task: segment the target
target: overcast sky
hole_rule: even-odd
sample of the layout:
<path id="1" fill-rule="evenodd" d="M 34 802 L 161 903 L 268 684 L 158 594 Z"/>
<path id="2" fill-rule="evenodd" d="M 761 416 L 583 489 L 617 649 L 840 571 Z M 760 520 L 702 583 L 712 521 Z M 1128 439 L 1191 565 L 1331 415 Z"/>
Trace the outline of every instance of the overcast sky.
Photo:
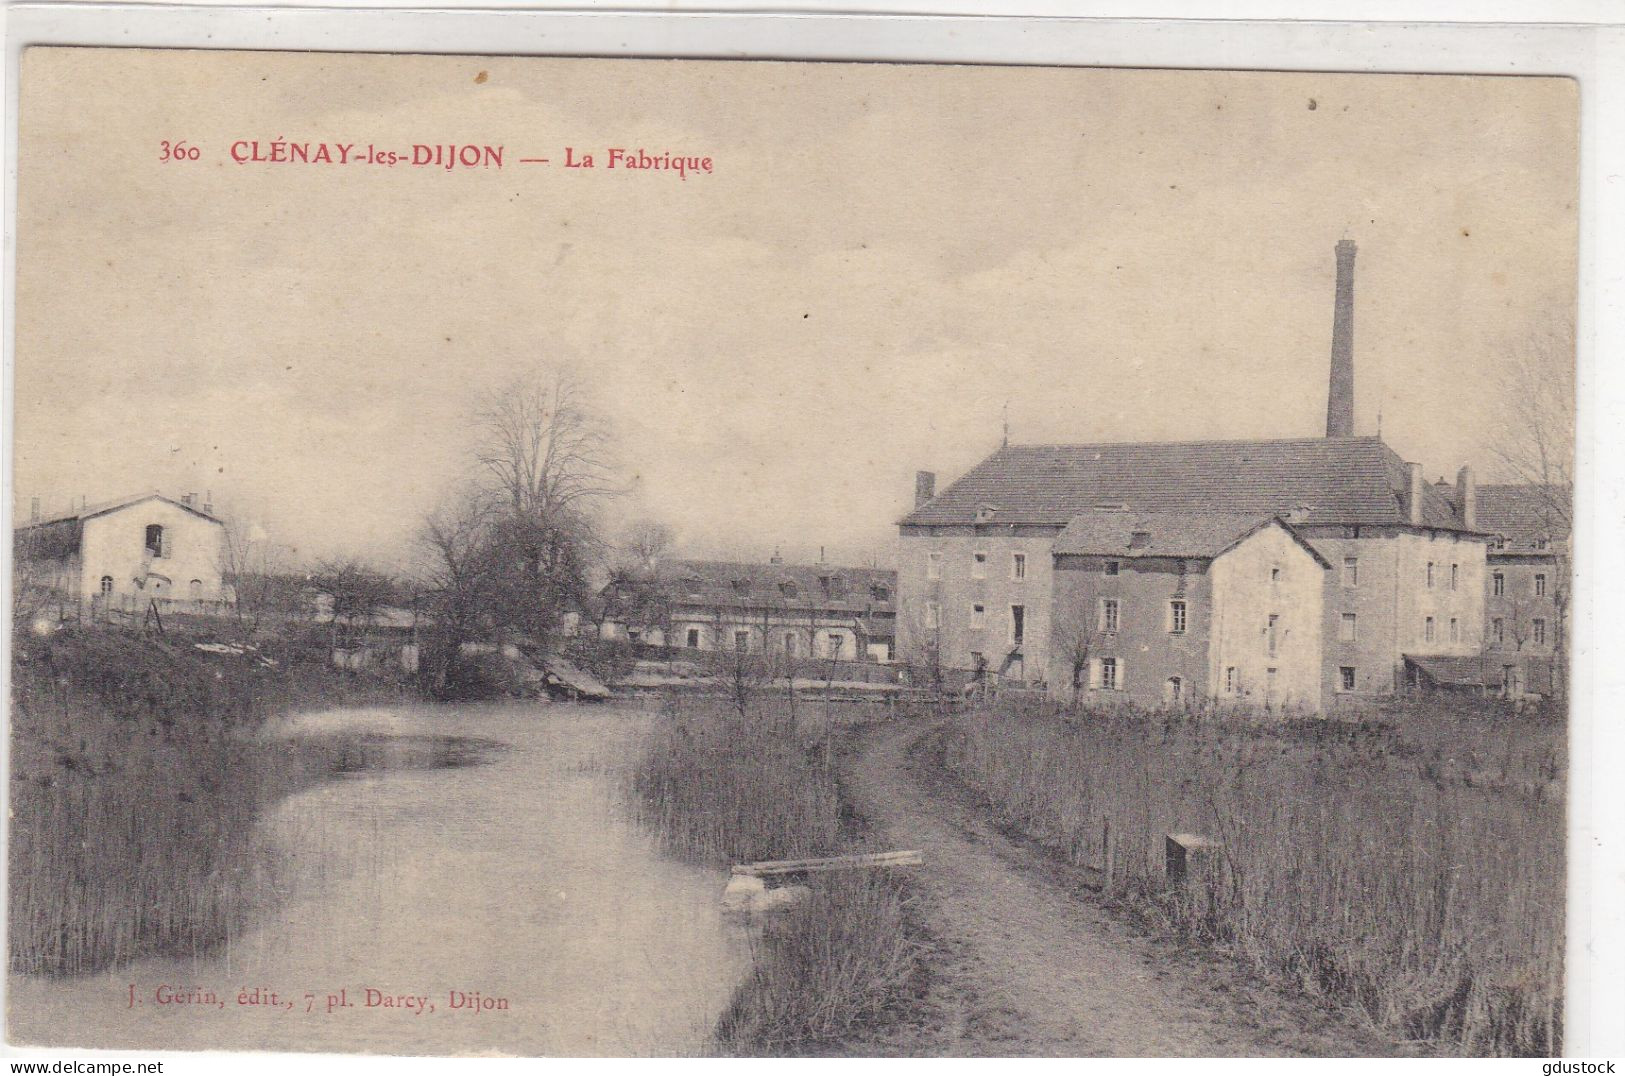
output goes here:
<path id="1" fill-rule="evenodd" d="M 563 365 L 578 371 L 616 435 L 634 493 L 618 511 L 668 521 L 690 554 L 886 559 L 920 467 L 949 481 L 998 445 L 1005 406 L 1013 442 L 1318 436 L 1323 430 L 1336 240 L 1357 240 L 1356 419 L 1435 476 L 1470 461 L 1486 471 L 1503 404 L 1494 382 L 1508 356 L 1547 336 L 1575 304 L 1577 94 L 1569 81 L 1537 79 L 780 64 L 33 50 L 25 59 L 20 152 L 14 506 L 147 489 L 212 491 L 306 553 L 404 559 L 420 516 L 468 464 L 472 414 L 482 392 Z M 404 149 L 417 142 L 503 145 L 500 171 L 233 163 L 233 142 L 278 140 Z M 608 146 L 712 157 L 714 172 L 695 177 L 602 168 Z M 160 162 L 164 138 L 199 146 L 198 161 Z M 564 147 L 595 155 L 599 169 L 563 169 Z"/>

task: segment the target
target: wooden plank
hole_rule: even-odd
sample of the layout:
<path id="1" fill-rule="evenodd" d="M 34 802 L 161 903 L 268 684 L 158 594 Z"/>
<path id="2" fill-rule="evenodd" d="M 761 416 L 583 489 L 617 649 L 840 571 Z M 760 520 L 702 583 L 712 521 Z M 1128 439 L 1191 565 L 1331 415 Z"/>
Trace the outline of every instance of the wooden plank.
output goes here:
<path id="1" fill-rule="evenodd" d="M 763 861 L 733 866 L 732 873 L 762 877 L 792 874 L 816 873 L 848 869 L 919 865 L 923 864 L 923 853 L 917 850 L 881 853 L 857 854 L 798 860 Z"/>

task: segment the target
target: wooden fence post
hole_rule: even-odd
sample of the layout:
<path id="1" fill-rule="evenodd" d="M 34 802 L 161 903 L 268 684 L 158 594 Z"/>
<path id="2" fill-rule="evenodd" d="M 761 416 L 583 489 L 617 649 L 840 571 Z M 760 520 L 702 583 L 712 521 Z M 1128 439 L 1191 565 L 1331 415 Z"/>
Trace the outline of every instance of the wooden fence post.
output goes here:
<path id="1" fill-rule="evenodd" d="M 1109 817 L 1103 817 L 1102 824 L 1102 852 L 1103 860 L 1104 890 L 1109 893 L 1113 887 L 1115 871 L 1115 855 L 1114 842 Z"/>

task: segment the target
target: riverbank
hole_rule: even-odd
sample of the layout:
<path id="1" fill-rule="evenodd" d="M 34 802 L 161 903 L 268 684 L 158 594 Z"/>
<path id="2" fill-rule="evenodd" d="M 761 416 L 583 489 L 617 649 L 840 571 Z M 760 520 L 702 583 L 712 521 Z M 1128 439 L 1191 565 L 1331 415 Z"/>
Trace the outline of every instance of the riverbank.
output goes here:
<path id="1" fill-rule="evenodd" d="M 138 633 L 74 630 L 42 637 L 18 633 L 13 645 L 8 864 L 9 968 L 26 974 L 82 974 L 153 953 L 199 953 L 228 940 L 272 886 L 271 868 L 251 852 L 255 822 L 269 805 L 334 773 L 336 758 L 353 748 L 342 735 L 310 737 L 294 743 L 270 743 L 258 735 L 268 718 L 309 706 L 401 700 L 411 689 L 402 681 L 347 673 L 293 651 L 207 650 Z"/>
<path id="2" fill-rule="evenodd" d="M 765 695 L 734 706 L 720 700 L 669 699 L 633 776 L 632 788 L 644 821 L 668 850 L 681 857 L 721 868 L 758 860 L 817 857 L 867 849 L 866 827 L 839 785 L 836 759 L 846 732 L 828 717 L 829 708 L 806 706 L 800 714 L 786 698 Z M 738 1056 L 801 1056 L 863 1052 L 862 1045 L 908 1018 L 921 989 L 923 943 L 906 876 L 884 870 L 812 876 L 804 902 L 767 920 L 752 936 L 752 966 L 714 1030 L 715 1052 Z"/>

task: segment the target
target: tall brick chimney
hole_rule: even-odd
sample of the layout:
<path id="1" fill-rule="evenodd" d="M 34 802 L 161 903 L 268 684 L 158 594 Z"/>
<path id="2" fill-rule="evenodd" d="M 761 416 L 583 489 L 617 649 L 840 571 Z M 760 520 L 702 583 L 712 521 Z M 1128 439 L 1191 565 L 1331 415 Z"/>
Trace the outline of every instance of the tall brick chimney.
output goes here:
<path id="1" fill-rule="evenodd" d="M 1344 438 L 1354 436 L 1353 314 L 1354 310 L 1354 266 L 1357 244 L 1345 238 L 1336 244 L 1336 284 L 1326 431 L 1327 438 Z"/>
<path id="2" fill-rule="evenodd" d="M 919 508 L 934 498 L 934 493 L 936 477 L 934 472 L 924 471 L 918 471 L 916 475 L 915 498 L 915 509 Z"/>
<path id="3" fill-rule="evenodd" d="M 1464 465 L 1458 472 L 1456 483 L 1456 504 L 1461 516 L 1463 526 L 1469 530 L 1476 529 L 1476 483 L 1474 473 L 1470 465 Z"/>

